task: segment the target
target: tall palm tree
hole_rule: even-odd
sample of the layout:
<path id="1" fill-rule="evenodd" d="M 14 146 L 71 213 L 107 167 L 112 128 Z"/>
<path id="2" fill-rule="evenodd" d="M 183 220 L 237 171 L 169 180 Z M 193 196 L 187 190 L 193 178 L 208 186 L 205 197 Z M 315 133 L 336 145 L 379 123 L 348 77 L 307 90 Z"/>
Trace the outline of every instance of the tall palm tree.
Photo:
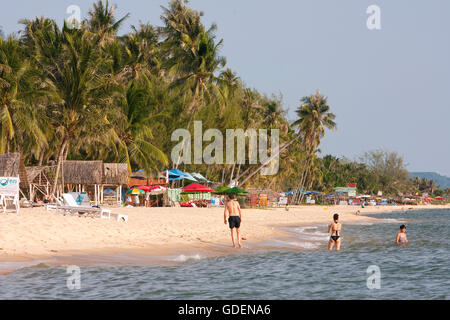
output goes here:
<path id="1" fill-rule="evenodd" d="M 111 106 L 111 93 L 112 89 L 111 77 L 103 70 L 108 70 L 107 66 L 109 61 L 100 47 L 101 37 L 89 32 L 83 23 L 79 29 L 69 29 L 65 24 L 61 31 L 53 21 L 44 28 L 34 28 L 31 22 L 26 23 L 26 32 L 24 36 L 32 41 L 33 55 L 33 62 L 43 73 L 43 85 L 47 92 L 47 111 L 51 116 L 52 124 L 58 135 L 59 144 L 55 177 L 52 193 L 56 191 L 61 163 L 67 155 L 71 144 L 84 139 L 88 141 L 109 124 L 102 116 L 102 110 Z"/>
<path id="2" fill-rule="evenodd" d="M 164 39 L 162 47 L 166 54 L 165 67 L 173 78 L 173 86 L 180 86 L 185 89 L 186 94 L 190 101 L 188 108 L 188 112 L 194 112 L 209 102 L 220 97 L 221 93 L 217 83 L 219 79 L 216 74 L 226 63 L 226 59 L 218 54 L 224 40 L 215 41 L 215 32 L 217 27 L 214 23 L 207 31 L 201 21 L 201 14 L 187 7 L 179 0 L 175 0 L 170 3 L 169 8 L 163 8 L 165 14 L 161 17 L 165 25 L 160 31 Z"/>
<path id="3" fill-rule="evenodd" d="M 98 0 L 97 2 L 93 4 L 93 8 L 89 12 L 90 17 L 87 21 L 87 26 L 89 31 L 93 33 L 97 33 L 101 39 L 100 43 L 102 44 L 109 43 L 113 40 L 124 21 L 129 17 L 129 12 L 123 17 L 117 20 L 115 16 L 116 5 L 109 6 L 109 1 L 107 0 L 106 1 L 105 5 L 102 0 Z"/>
<path id="4" fill-rule="evenodd" d="M 325 128 L 330 129 L 336 129 L 335 115 L 330 112 L 330 107 L 327 102 L 327 98 L 318 91 L 314 95 L 306 96 L 301 99 L 301 105 L 296 111 L 298 118 L 292 125 L 298 128 L 299 132 L 302 136 L 307 156 L 305 165 L 303 169 L 303 174 L 298 186 L 296 199 L 301 201 L 303 197 L 303 193 L 301 191 L 304 186 L 306 177 L 310 168 L 309 167 L 316 149 L 325 133 Z"/>
<path id="5" fill-rule="evenodd" d="M 47 142 L 44 134 L 39 126 L 36 110 L 32 106 L 32 98 L 39 90 L 33 86 L 38 80 L 35 72 L 30 65 L 29 61 L 25 57 L 19 45 L 19 41 L 10 35 L 6 40 L 0 39 L 0 153 L 12 151 L 26 151 L 27 155 L 32 154 L 38 156 L 41 148 L 45 146 Z"/>

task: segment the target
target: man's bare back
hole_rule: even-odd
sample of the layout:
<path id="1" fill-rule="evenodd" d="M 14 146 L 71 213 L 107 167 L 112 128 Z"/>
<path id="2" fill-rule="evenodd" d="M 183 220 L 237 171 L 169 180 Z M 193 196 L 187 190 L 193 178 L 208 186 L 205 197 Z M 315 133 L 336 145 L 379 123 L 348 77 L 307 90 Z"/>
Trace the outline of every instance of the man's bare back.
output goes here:
<path id="1" fill-rule="evenodd" d="M 238 201 L 234 200 L 231 200 L 227 202 L 226 209 L 228 210 L 229 216 L 240 216 L 240 206 Z"/>

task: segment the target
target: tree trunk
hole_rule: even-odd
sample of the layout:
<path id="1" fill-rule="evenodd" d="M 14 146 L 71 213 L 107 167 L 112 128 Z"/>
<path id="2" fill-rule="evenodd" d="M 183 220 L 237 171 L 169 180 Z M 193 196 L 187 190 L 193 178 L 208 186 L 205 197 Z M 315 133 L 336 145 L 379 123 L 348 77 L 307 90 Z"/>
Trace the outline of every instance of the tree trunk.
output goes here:
<path id="1" fill-rule="evenodd" d="M 45 154 L 44 150 L 41 150 L 41 153 L 39 157 L 39 164 L 37 165 L 42 166 L 44 158 L 44 154 Z"/>
<path id="2" fill-rule="evenodd" d="M 230 186 L 233 180 L 233 177 L 236 164 L 236 162 L 234 162 L 232 168 L 230 178 L 230 184 L 229 182 Z"/>
<path id="3" fill-rule="evenodd" d="M 52 194 L 55 195 L 56 190 L 59 176 L 59 172 L 61 167 L 61 164 L 63 160 L 65 148 L 67 147 L 68 141 L 64 138 L 63 142 L 59 151 L 57 162 L 57 167 L 56 169 L 54 183 L 52 189 Z"/>
<path id="4" fill-rule="evenodd" d="M 225 168 L 225 166 L 222 170 L 222 176 L 221 183 L 223 186 L 224 182 Z"/>
<path id="5" fill-rule="evenodd" d="M 240 172 L 241 168 L 241 164 L 239 164 L 238 167 L 238 169 L 236 177 L 236 186 L 239 186 Z"/>
<path id="6" fill-rule="evenodd" d="M 284 145 L 273 155 L 261 165 L 252 173 L 243 180 L 245 181 L 242 181 L 242 185 L 243 185 L 252 177 L 257 173 L 264 167 L 269 163 L 282 152 L 286 149 L 295 141 L 301 136 L 299 135 L 298 135 L 295 137 L 290 141 Z M 251 166 L 241 175 L 245 175 L 252 167 Z"/>

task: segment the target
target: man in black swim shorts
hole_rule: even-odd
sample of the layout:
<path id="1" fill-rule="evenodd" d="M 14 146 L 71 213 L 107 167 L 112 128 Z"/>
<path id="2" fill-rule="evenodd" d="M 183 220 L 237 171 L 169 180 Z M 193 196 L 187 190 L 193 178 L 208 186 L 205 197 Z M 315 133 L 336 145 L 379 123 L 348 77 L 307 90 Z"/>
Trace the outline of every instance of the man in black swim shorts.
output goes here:
<path id="1" fill-rule="evenodd" d="M 239 248 L 243 248 L 242 247 L 240 236 L 240 226 L 242 219 L 241 211 L 240 206 L 238 201 L 234 199 L 234 195 L 230 193 L 229 200 L 225 206 L 224 215 L 224 223 L 227 224 L 227 210 L 229 214 L 228 221 L 231 233 L 232 242 L 235 249 L 236 247 L 235 241 L 234 239 L 233 230 L 236 230 L 236 235 L 237 241 Z"/>

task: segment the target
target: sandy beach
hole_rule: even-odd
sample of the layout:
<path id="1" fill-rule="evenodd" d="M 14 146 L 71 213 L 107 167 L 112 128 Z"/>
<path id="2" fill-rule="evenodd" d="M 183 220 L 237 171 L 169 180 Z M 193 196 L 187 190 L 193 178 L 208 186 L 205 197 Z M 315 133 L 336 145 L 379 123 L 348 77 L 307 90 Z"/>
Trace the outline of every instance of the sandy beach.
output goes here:
<path id="1" fill-rule="evenodd" d="M 61 256 L 93 254 L 107 254 L 130 253 L 153 255 L 169 254 L 186 250 L 199 250 L 216 247 L 230 248 L 230 233 L 227 225 L 223 224 L 223 208 L 118 208 L 112 208 L 112 212 L 127 214 L 130 220 L 126 223 L 113 220 L 65 215 L 51 211 L 47 211 L 43 208 L 23 208 L 18 215 L 11 212 L 0 215 L 0 261 L 26 261 Z M 376 218 L 354 215 L 359 208 L 363 214 L 389 212 L 398 210 L 419 209 L 438 209 L 450 207 L 446 206 L 384 207 L 380 206 L 361 209 L 359 207 L 345 206 L 326 207 L 322 206 L 308 206 L 292 207 L 286 212 L 284 208 L 268 209 L 243 209 L 242 236 L 252 243 L 261 243 L 270 239 L 283 237 L 286 233 L 278 227 L 284 226 L 321 224 L 330 222 L 334 213 L 340 213 L 342 223 L 361 221 L 376 221 Z"/>

